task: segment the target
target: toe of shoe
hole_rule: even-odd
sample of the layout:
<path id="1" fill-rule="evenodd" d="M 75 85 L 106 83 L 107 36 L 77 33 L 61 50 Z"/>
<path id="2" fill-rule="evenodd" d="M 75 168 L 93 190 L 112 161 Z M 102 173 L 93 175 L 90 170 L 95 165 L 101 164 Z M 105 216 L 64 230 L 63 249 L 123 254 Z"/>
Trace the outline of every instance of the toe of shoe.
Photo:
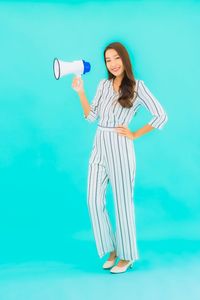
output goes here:
<path id="1" fill-rule="evenodd" d="M 130 268 L 132 268 L 133 263 L 129 264 L 128 265 L 123 267 L 115 266 L 109 271 L 112 273 L 121 273 L 126 271 Z"/>
<path id="2" fill-rule="evenodd" d="M 104 268 L 102 269 L 108 269 L 112 267 L 114 263 L 109 261 L 108 261 L 104 263 L 102 267 Z"/>

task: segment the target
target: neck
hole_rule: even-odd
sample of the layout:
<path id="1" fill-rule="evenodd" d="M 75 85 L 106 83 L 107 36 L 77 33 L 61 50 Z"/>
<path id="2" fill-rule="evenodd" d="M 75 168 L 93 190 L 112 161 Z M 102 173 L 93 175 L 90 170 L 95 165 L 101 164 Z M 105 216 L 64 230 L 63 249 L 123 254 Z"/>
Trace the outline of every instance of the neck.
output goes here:
<path id="1" fill-rule="evenodd" d="M 118 75 L 120 76 L 117 76 L 114 78 L 113 79 L 115 83 L 120 84 L 121 84 L 122 78 L 123 80 L 123 75 Z"/>

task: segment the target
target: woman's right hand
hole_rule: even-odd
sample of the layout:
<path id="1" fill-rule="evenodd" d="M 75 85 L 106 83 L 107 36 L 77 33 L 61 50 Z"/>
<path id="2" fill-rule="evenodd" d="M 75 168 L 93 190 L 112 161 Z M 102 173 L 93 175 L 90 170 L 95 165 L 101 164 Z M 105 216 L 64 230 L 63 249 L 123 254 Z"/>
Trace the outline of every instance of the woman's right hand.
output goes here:
<path id="1" fill-rule="evenodd" d="M 81 77 L 74 77 L 72 83 L 72 87 L 75 91 L 79 93 L 80 92 L 84 91 L 83 85 L 83 81 Z"/>

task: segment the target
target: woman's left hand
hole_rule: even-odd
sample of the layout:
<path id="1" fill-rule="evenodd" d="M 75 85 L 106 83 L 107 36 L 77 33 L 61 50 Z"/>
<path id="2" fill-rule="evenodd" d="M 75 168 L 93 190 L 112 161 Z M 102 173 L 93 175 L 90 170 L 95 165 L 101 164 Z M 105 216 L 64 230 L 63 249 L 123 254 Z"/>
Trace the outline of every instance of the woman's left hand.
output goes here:
<path id="1" fill-rule="evenodd" d="M 123 125 L 116 126 L 116 129 L 115 129 L 120 135 L 125 136 L 131 139 L 131 140 L 135 139 L 135 137 L 134 132 L 131 132 L 127 126 Z"/>

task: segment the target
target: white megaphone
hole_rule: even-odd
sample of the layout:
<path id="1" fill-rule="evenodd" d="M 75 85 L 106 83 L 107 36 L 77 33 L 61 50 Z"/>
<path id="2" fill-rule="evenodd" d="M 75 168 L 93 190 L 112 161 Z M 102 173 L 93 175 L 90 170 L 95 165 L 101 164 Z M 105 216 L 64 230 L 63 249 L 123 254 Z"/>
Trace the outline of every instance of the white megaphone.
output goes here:
<path id="1" fill-rule="evenodd" d="M 61 77 L 62 77 L 68 74 L 74 74 L 78 77 L 81 77 L 81 75 L 86 73 L 89 72 L 91 67 L 89 62 L 87 62 L 83 60 L 78 60 L 70 62 L 62 61 L 56 58 L 55 58 L 53 62 L 53 67 L 54 75 L 57 80 Z"/>

